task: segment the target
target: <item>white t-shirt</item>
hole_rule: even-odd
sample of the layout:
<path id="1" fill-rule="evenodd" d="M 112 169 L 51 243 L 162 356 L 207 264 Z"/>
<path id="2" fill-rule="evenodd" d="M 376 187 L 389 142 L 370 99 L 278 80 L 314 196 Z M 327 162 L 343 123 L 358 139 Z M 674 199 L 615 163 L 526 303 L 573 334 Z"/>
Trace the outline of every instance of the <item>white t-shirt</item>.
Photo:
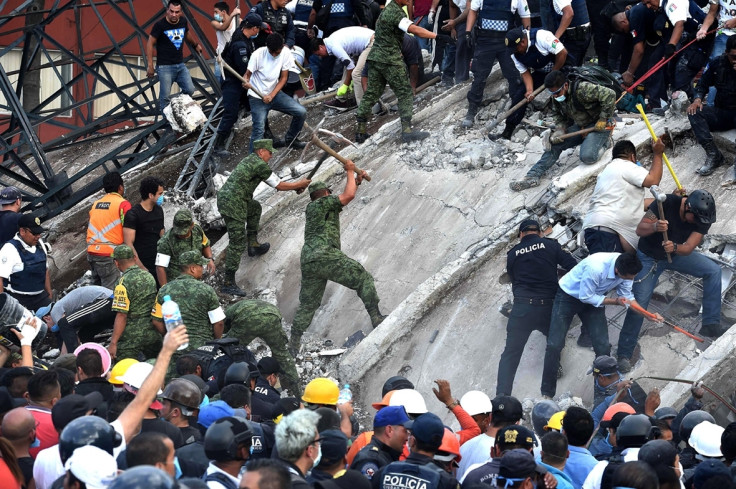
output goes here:
<path id="1" fill-rule="evenodd" d="M 733 4 L 732 0 L 710 0 L 710 6 L 720 5 L 718 13 L 718 25 L 723 25 L 727 21 L 732 19 L 736 16 L 735 11 L 731 9 Z M 718 32 L 730 36 L 736 34 L 736 29 L 728 29 L 724 28 Z"/>
<path id="2" fill-rule="evenodd" d="M 648 175 L 648 170 L 635 164 L 628 160 L 616 158 L 598 175 L 596 185 L 590 200 L 590 205 L 583 222 L 583 229 L 599 226 L 606 226 L 616 231 L 631 245 L 636 249 L 639 239 L 636 233 L 636 228 L 644 213 L 643 204 L 645 196 L 645 191 L 642 187 L 644 181 Z"/>
<path id="3" fill-rule="evenodd" d="M 272 92 L 278 83 L 282 71 L 288 71 L 296 68 L 291 51 L 286 47 L 284 47 L 278 57 L 274 58 L 265 46 L 255 50 L 250 59 L 248 65 L 248 71 L 252 73 L 250 81 L 253 86 L 265 96 Z M 247 95 L 258 97 L 250 88 Z"/>
<path id="4" fill-rule="evenodd" d="M 568 6 L 571 6 L 571 0 L 553 0 L 553 7 L 555 11 L 558 15 L 562 15 L 563 13 L 563 9 Z"/>
<path id="5" fill-rule="evenodd" d="M 230 25 L 225 31 L 216 30 L 217 46 L 216 51 L 219 55 L 222 51 L 227 43 L 231 40 L 232 36 L 235 31 L 236 25 L 235 19 L 233 18 L 230 23 Z"/>
<path id="6" fill-rule="evenodd" d="M 536 36 L 536 47 L 543 55 L 552 54 L 556 55 L 565 48 L 561 41 L 558 40 L 552 32 L 542 29 L 538 29 Z M 512 59 L 518 71 L 521 73 L 528 71 L 528 68 L 517 60 L 515 54 L 512 54 Z M 526 31 L 527 39 L 529 40 L 529 31 Z M 532 48 L 531 43 L 529 41 L 528 50 Z"/>
<path id="7" fill-rule="evenodd" d="M 33 466 L 33 476 L 37 489 L 50 489 L 54 482 L 66 472 L 61 461 L 58 444 L 42 450 L 38 453 Z"/>
<path id="8" fill-rule="evenodd" d="M 465 0 L 452 0 L 454 4 L 458 7 L 461 13 L 465 8 L 467 1 Z"/>
<path id="9" fill-rule="evenodd" d="M 526 0 L 512 0 L 511 5 L 511 12 L 518 13 L 521 18 L 529 18 L 530 16 L 528 5 Z M 482 8 L 483 0 L 471 0 L 471 10 L 478 11 Z"/>
<path id="10" fill-rule="evenodd" d="M 602 461 L 594 466 L 583 484 L 582 489 L 600 489 L 601 482 L 604 471 L 609 462 L 607 461 Z M 638 461 L 639 448 L 629 448 L 622 451 L 624 462 Z"/>
<path id="11" fill-rule="evenodd" d="M 23 271 L 24 265 L 22 260 L 15 246 L 8 241 L 0 249 L 0 277 L 7 279 L 14 273 Z M 19 241 L 24 249 L 31 253 L 36 253 L 36 246 L 29 246 L 17 235 L 12 239 Z M 7 290 L 20 294 L 29 295 L 33 295 L 37 293 L 43 292 L 45 284 L 42 283 L 39 290 L 34 292 L 22 292 L 14 291 L 11 285 L 6 286 Z"/>
<path id="12" fill-rule="evenodd" d="M 324 43 L 327 50 L 328 54 L 335 56 L 348 70 L 354 69 L 355 64 L 352 58 L 359 56 L 369 45 L 374 34 L 373 30 L 367 28 L 356 26 L 351 27 L 346 27 L 338 30 L 330 36 L 324 39 Z M 341 62 L 348 62 L 346 64 Z"/>
<path id="13" fill-rule="evenodd" d="M 680 21 L 685 21 L 691 17 L 689 11 L 689 0 L 668 0 L 665 8 L 664 9 L 667 16 L 673 26 Z M 662 4 L 662 0 L 660 0 Z"/>
<path id="14" fill-rule="evenodd" d="M 484 433 L 465 442 L 460 448 L 461 460 L 455 476 L 461 483 L 473 465 L 480 464 L 487 462 L 491 457 L 490 452 L 495 443 L 495 438 Z"/>

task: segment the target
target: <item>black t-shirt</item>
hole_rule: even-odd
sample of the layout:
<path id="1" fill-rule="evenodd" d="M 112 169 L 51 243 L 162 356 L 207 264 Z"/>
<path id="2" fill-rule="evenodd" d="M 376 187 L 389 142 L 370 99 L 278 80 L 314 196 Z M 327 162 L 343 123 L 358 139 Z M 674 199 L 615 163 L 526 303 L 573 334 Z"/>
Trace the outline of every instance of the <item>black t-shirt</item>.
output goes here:
<path id="1" fill-rule="evenodd" d="M 173 442 L 175 449 L 181 448 L 184 444 L 183 438 L 181 430 L 166 420 L 159 418 L 155 418 L 151 419 L 143 419 L 142 421 L 141 432 L 158 432 L 167 435 Z"/>
<path id="2" fill-rule="evenodd" d="M 659 41 L 660 37 L 654 28 L 654 21 L 657 15 L 655 12 L 647 8 L 646 5 L 639 3 L 626 12 L 629 22 L 630 34 L 635 44 L 641 42 L 647 41 L 653 44 Z"/>
<path id="3" fill-rule="evenodd" d="M 151 31 L 151 36 L 156 39 L 156 44 L 157 66 L 179 64 L 183 62 L 183 52 L 182 48 L 185 42 L 185 37 L 188 30 L 188 24 L 186 18 L 180 17 L 177 25 L 171 24 L 165 17 L 155 23 Z"/>
<path id="4" fill-rule="evenodd" d="M 199 429 L 191 425 L 187 427 L 181 427 L 180 430 L 182 434 L 184 446 L 195 442 L 203 441 L 202 435 Z"/>
<path id="5" fill-rule="evenodd" d="M 696 232 L 706 235 L 710 227 L 710 224 L 702 224 L 696 219 L 695 223 L 691 224 L 681 220 L 679 213 L 683 197 L 671 194 L 668 194 L 666 200 L 663 204 L 664 217 L 668 222 L 668 237 L 670 241 L 679 245 L 685 242 L 690 236 L 692 232 Z M 649 236 L 640 238 L 639 243 L 639 250 L 646 255 L 657 260 L 662 260 L 666 259 L 666 254 L 662 246 L 664 240 L 663 233 L 657 232 Z M 648 210 L 652 212 L 659 219 L 659 214 L 657 202 L 655 201 L 650 205 Z"/>
<path id="6" fill-rule="evenodd" d="M 146 211 L 140 204 L 136 204 L 126 213 L 124 221 L 124 228 L 134 229 L 136 233 L 135 239 L 133 244 L 142 263 L 152 272 L 155 270 L 154 265 L 157 252 L 157 243 L 161 236 L 161 230 L 164 229 L 164 214 L 163 209 L 156 204 L 151 212 Z"/>
<path id="7" fill-rule="evenodd" d="M 18 224 L 21 214 L 13 211 L 0 211 L 0 246 L 14 237 L 18 230 Z"/>
<path id="8" fill-rule="evenodd" d="M 477 484 L 485 484 L 496 487 L 500 468 L 500 458 L 494 458 L 466 474 L 461 487 L 466 488 L 466 489 Z"/>
<path id="9" fill-rule="evenodd" d="M 32 457 L 19 457 L 17 461 L 23 475 L 26 483 L 21 487 L 25 488 L 28 487 L 28 482 L 33 479 L 33 467 L 34 461 Z"/>

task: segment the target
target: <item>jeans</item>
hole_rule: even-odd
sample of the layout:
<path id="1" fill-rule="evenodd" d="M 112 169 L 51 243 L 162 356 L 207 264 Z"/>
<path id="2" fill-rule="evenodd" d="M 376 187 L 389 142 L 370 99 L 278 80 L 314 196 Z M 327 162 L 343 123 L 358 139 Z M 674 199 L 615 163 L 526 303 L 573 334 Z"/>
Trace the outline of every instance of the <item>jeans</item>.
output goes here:
<path id="1" fill-rule="evenodd" d="M 584 237 L 586 246 L 590 254 L 601 252 L 616 252 L 620 253 L 625 252 L 621 243 L 621 239 L 617 233 L 612 233 L 591 228 L 589 228 L 584 230 Z"/>
<path id="2" fill-rule="evenodd" d="M 414 23 L 419 27 L 430 30 L 428 22 L 428 14 L 414 18 Z M 419 43 L 420 49 L 429 50 L 430 45 L 428 39 L 421 38 L 416 36 Z"/>
<path id="3" fill-rule="evenodd" d="M 605 307 L 597 307 L 583 302 L 558 289 L 552 309 L 552 318 L 550 324 L 544 361 L 544 366 L 541 387 L 541 394 L 551 397 L 555 395 L 561 351 L 564 347 L 567 333 L 574 316 L 578 315 L 584 326 L 588 326 L 596 357 L 603 355 L 609 355 L 611 346 L 608 339 L 607 319 L 605 313 Z"/>
<path id="4" fill-rule="evenodd" d="M 736 126 L 736 110 L 728 110 L 709 105 L 692 115 L 688 115 L 691 127 L 698 143 L 702 145 L 707 144 L 713 141 L 712 130 L 719 131 L 724 131 L 732 129 Z"/>
<path id="5" fill-rule="evenodd" d="M 514 93 L 521 82 L 519 73 L 515 66 L 510 53 L 505 44 L 503 33 L 491 35 L 479 33 L 472 63 L 472 69 L 474 76 L 472 84 L 467 96 L 468 101 L 470 106 L 477 106 L 481 104 L 486 81 L 497 59 L 504 76 L 508 82 L 509 93 Z M 456 75 L 458 68 L 456 63 Z"/>
<path id="6" fill-rule="evenodd" d="M 552 144 L 551 149 L 544 152 L 540 159 L 527 173 L 527 178 L 538 178 L 545 174 L 558 160 L 561 153 L 566 149 L 581 145 L 580 152 L 580 159 L 583 164 L 593 164 L 600 158 L 602 154 L 610 145 L 610 131 L 604 131 L 599 132 L 595 131 L 587 134 L 585 138 L 581 136 L 575 136 L 564 140 L 559 144 Z M 576 124 L 567 128 L 567 134 L 581 129 Z"/>
<path id="7" fill-rule="evenodd" d="M 249 152 L 253 153 L 253 142 L 263 138 L 265 122 L 269 111 L 274 110 L 292 116 L 291 123 L 284 139 L 287 143 L 296 138 L 301 130 L 306 119 L 307 111 L 301 104 L 281 91 L 279 91 L 270 104 L 266 104 L 258 97 L 249 96 L 251 110 L 252 124 L 252 131 L 249 146 Z"/>
<path id="8" fill-rule="evenodd" d="M 193 95 L 195 90 L 190 74 L 184 63 L 171 65 L 160 65 L 156 68 L 159 79 L 159 101 L 160 109 L 163 115 L 163 110 L 169 103 L 170 99 L 171 87 L 175 81 L 182 92 L 189 95 Z"/>
<path id="9" fill-rule="evenodd" d="M 88 253 L 87 258 L 92 274 L 93 285 L 98 285 L 113 290 L 115 287 L 117 281 L 120 277 L 120 272 L 116 266 L 111 256 L 107 256 L 93 255 Z"/>
<path id="10" fill-rule="evenodd" d="M 724 53 L 726 48 L 726 44 L 729 37 L 725 34 L 718 34 L 715 38 L 709 60 L 710 63 L 716 58 Z M 715 86 L 711 86 L 709 90 L 707 97 L 707 105 L 713 106 L 715 98 L 716 90 Z"/>
<path id="11" fill-rule="evenodd" d="M 642 262 L 643 268 L 634 281 L 632 291 L 636 300 L 643 308 L 647 308 L 659 277 L 664 270 L 672 270 L 703 279 L 702 325 L 719 324 L 721 313 L 721 269 L 716 263 L 696 251 L 687 256 L 673 255 L 671 264 L 664 260 L 656 260 L 637 250 L 637 255 Z M 630 358 L 635 348 L 643 321 L 643 316 L 633 313 L 630 308 L 627 313 L 620 333 L 617 356 L 621 358 Z"/>

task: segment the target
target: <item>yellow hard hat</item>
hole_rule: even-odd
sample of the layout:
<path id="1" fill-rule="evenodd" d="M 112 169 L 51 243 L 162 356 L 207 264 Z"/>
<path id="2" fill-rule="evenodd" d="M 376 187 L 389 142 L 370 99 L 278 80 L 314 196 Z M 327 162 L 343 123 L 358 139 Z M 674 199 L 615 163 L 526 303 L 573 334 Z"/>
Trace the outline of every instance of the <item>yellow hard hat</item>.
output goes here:
<path id="1" fill-rule="evenodd" d="M 339 388 L 337 384 L 328 378 L 316 378 L 308 383 L 305 388 L 302 399 L 306 403 L 314 404 L 337 405 L 339 394 Z"/>
<path id="2" fill-rule="evenodd" d="M 130 366 L 140 362 L 137 360 L 130 358 L 125 358 L 116 363 L 112 369 L 110 373 L 109 382 L 114 385 L 123 385 L 122 377 Z"/>
<path id="3" fill-rule="evenodd" d="M 552 415 L 547 423 L 544 427 L 545 431 L 554 430 L 561 433 L 562 427 L 562 421 L 566 413 L 565 411 L 559 411 Z"/>

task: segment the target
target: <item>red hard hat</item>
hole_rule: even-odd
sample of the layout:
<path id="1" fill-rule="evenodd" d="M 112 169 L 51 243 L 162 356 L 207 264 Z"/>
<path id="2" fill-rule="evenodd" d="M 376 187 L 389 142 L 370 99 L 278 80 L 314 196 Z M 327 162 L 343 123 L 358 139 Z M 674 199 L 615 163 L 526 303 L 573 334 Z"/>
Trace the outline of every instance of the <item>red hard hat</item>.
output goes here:
<path id="1" fill-rule="evenodd" d="M 600 422 L 607 422 L 611 420 L 616 413 L 623 412 L 629 414 L 635 414 L 634 408 L 628 404 L 624 402 L 619 402 L 614 404 L 607 408 Z"/>
<path id="2" fill-rule="evenodd" d="M 450 429 L 445 427 L 444 433 L 441 445 L 433 459 L 448 462 L 453 460 L 458 463 L 461 459 L 460 450 L 460 445 L 457 436 Z"/>

